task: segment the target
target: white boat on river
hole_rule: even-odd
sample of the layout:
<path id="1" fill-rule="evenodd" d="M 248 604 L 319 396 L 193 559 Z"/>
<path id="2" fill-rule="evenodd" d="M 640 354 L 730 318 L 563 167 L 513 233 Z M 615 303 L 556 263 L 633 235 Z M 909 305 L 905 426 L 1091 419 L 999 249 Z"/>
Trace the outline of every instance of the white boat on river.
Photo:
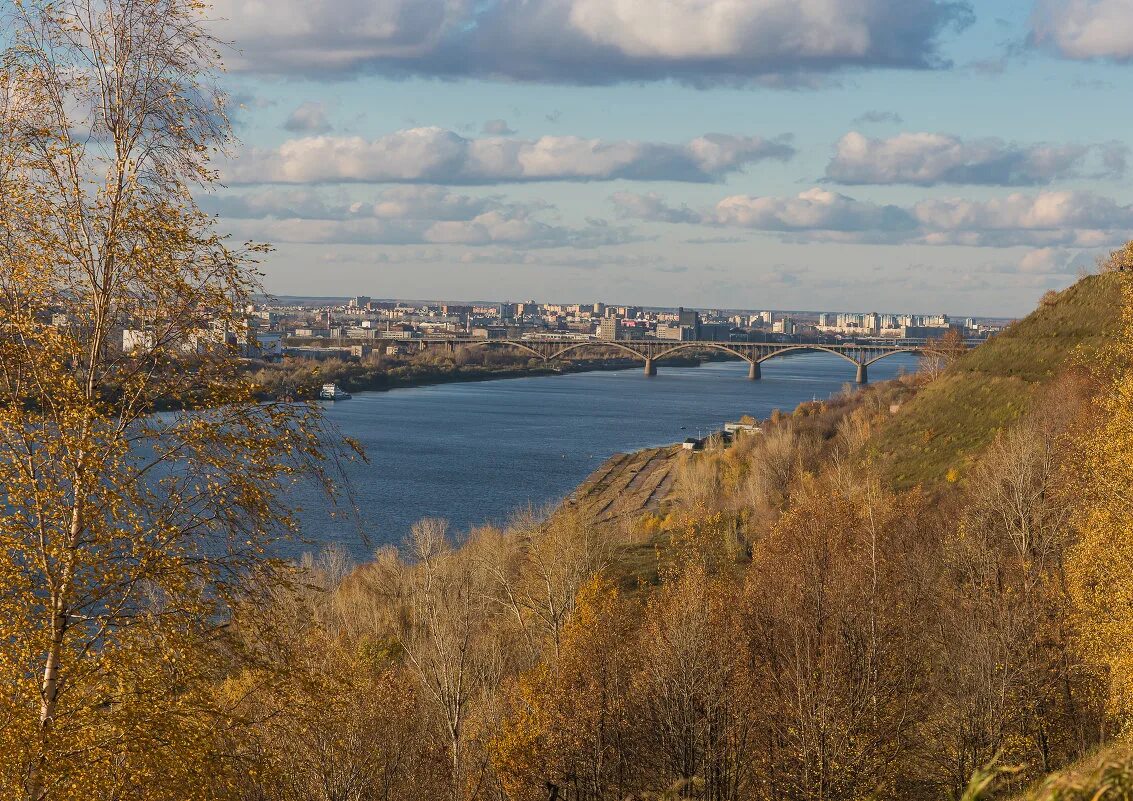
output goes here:
<path id="1" fill-rule="evenodd" d="M 342 389 L 335 383 L 323 384 L 319 394 L 320 399 L 329 400 L 342 400 L 352 398 L 351 394 Z"/>

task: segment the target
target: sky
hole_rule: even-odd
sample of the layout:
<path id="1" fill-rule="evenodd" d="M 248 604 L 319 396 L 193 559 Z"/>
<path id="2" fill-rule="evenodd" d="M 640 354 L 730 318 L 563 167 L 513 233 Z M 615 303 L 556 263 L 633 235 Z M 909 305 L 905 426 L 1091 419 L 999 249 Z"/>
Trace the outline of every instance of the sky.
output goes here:
<path id="1" fill-rule="evenodd" d="M 869 311 L 1017 317 L 1032 309 L 1044 292 L 1068 286 L 1101 255 L 1133 237 L 1133 195 L 1128 180 L 1133 119 L 1133 0 L 265 0 L 214 0 L 209 25 L 226 44 L 224 86 L 239 143 L 220 167 L 224 186 L 200 199 L 233 238 L 272 242 L 276 249 L 264 264 L 266 288 L 275 294 L 467 300 L 601 301 L 664 306 Z"/>

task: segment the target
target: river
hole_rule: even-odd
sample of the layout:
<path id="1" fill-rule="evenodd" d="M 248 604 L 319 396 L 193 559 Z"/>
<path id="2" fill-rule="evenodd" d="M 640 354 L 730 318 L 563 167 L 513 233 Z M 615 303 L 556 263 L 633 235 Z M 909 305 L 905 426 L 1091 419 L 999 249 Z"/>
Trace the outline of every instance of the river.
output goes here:
<path id="1" fill-rule="evenodd" d="M 787 412 L 800 403 L 837 394 L 854 378 L 854 367 L 844 360 L 821 352 L 772 359 L 762 365 L 762 381 L 748 382 L 746 362 L 710 362 L 698 367 L 660 367 L 658 376 L 646 379 L 639 369 L 447 384 L 356 394 L 353 399 L 326 404 L 326 417 L 342 433 L 362 443 L 370 463 L 354 462 L 343 466 L 358 515 L 334 508 L 314 490 L 298 487 L 294 494 L 304 542 L 289 544 L 286 555 L 293 556 L 335 542 L 358 560 L 367 559 L 379 545 L 402 542 L 414 521 L 427 516 L 446 517 L 456 535 L 484 523 L 504 523 L 514 510 L 530 505 L 540 506 L 563 499 L 611 454 L 671 443 L 716 430 L 745 414 L 765 419 L 776 407 Z M 870 366 L 870 380 L 879 382 L 916 369 L 916 357 L 896 355 Z"/>

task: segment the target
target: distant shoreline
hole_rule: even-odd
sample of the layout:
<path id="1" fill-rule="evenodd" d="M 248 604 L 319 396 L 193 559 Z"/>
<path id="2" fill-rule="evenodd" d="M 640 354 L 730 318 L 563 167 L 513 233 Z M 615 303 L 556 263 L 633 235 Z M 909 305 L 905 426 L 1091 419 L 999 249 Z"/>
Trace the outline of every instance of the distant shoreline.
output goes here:
<path id="1" fill-rule="evenodd" d="M 288 390 L 278 387 L 271 391 L 262 391 L 256 395 L 260 401 L 267 402 L 286 397 L 296 401 L 317 401 L 322 383 L 335 383 L 350 393 L 380 392 L 457 383 L 465 383 L 592 372 L 610 372 L 642 369 L 642 364 L 628 359 L 615 359 L 580 362 L 569 362 L 559 366 L 514 366 L 487 368 L 480 366 L 463 367 L 447 371 L 423 371 L 410 374 L 380 373 L 368 378 L 329 370 L 321 374 L 318 382 Z M 686 357 L 676 356 L 662 363 L 671 367 L 696 367 L 705 362 L 731 361 L 736 359 L 724 354 L 702 357 Z M 164 401 L 153 404 L 152 412 L 169 412 L 202 407 Z M 266 365 L 260 368 L 271 372 L 274 366 Z M 317 367 L 320 363 L 310 360 Z"/>
<path id="2" fill-rule="evenodd" d="M 363 392 L 378 392 L 455 383 L 463 383 L 595 372 L 612 372 L 642 369 L 642 363 L 627 359 L 568 363 L 561 366 L 544 366 L 532 367 L 524 366 L 482 369 L 459 368 L 455 371 L 430 373 L 408 376 L 392 376 L 388 373 L 381 374 L 377 380 L 356 380 L 328 377 L 328 383 L 333 379 L 344 389 L 352 393 Z M 711 356 L 707 357 L 676 357 L 661 364 L 672 367 L 699 367 L 703 362 L 736 361 L 732 358 Z"/>

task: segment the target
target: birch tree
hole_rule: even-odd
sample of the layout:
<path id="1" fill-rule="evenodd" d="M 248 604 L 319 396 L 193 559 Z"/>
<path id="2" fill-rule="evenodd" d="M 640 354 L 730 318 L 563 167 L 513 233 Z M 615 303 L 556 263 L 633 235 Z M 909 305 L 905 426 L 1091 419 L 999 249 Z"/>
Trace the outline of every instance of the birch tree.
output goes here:
<path id="1" fill-rule="evenodd" d="M 196 0 L 2 0 L 0 16 L 6 35 L 0 70 L 0 626 L 0 794 L 9 799 L 208 797 L 224 779 L 225 755 L 210 752 L 209 732 L 224 719 L 209 691 L 210 654 L 233 590 L 290 522 L 276 494 L 299 468 L 317 465 L 320 439 L 309 412 L 291 405 L 256 402 L 255 390 L 239 371 L 240 313 L 256 288 L 258 246 L 231 247 L 192 197 L 217 181 L 212 161 L 231 142 L 222 98 L 212 85 L 219 58 Z M 207 408 L 154 414 L 157 408 Z"/>

